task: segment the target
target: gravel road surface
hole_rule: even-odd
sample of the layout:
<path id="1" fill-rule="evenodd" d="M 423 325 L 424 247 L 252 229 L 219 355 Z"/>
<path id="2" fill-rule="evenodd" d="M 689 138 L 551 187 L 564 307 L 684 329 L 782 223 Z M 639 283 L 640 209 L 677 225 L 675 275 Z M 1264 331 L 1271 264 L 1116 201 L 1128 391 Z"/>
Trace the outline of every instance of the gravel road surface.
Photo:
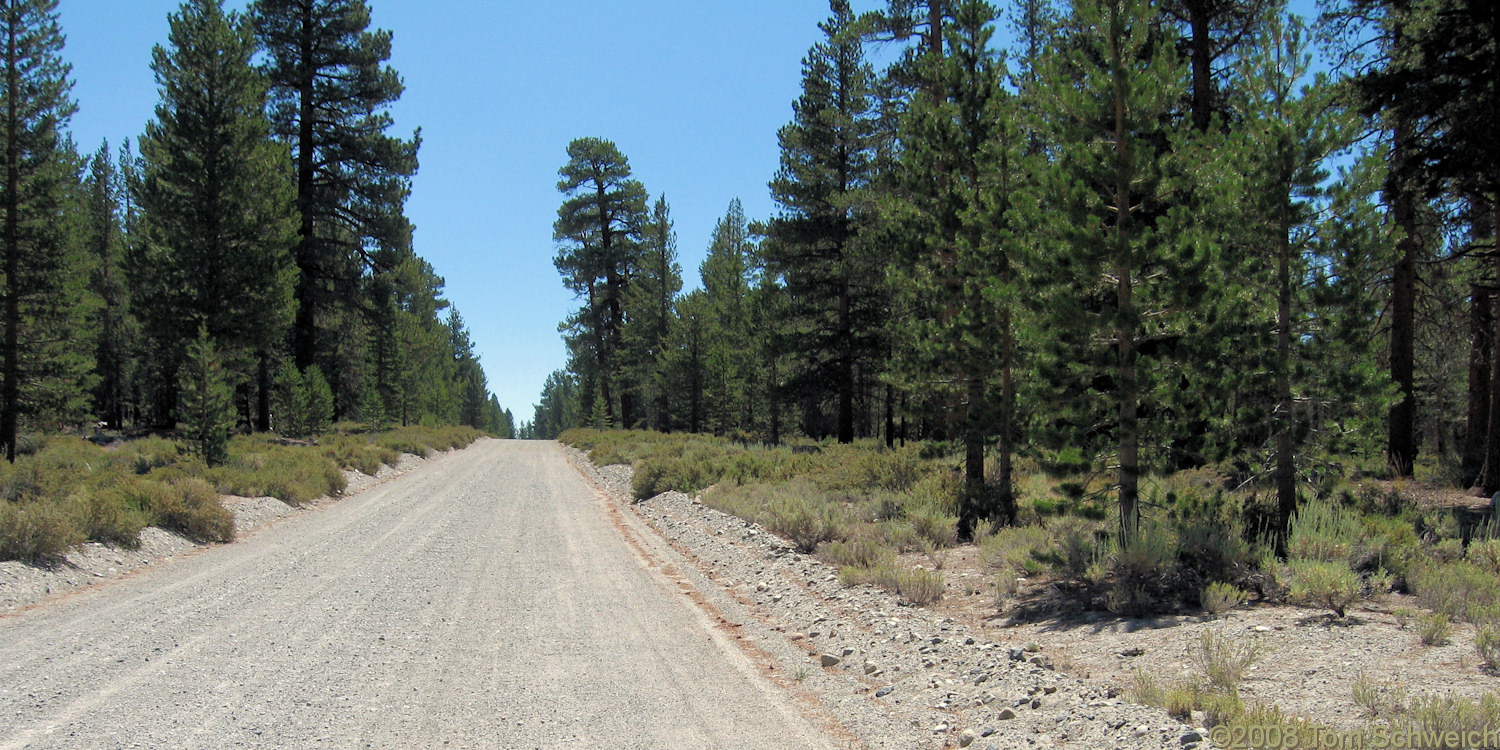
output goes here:
<path id="1" fill-rule="evenodd" d="M 602 496 L 570 466 L 554 443 L 485 440 L 338 503 L 276 523 L 234 544 L 218 546 L 107 585 L 0 618 L 0 750 L 15 748 L 447 747 L 452 748 L 824 748 L 836 746 L 794 700 L 773 685 L 669 576 L 650 566 L 626 539 Z"/>

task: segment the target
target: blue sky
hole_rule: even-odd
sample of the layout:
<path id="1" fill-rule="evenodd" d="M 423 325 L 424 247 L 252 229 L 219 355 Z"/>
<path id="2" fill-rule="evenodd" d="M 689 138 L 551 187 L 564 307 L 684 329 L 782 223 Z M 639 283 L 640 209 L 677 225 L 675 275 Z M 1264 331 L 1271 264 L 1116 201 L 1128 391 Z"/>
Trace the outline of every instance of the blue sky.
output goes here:
<path id="1" fill-rule="evenodd" d="M 405 80 L 406 92 L 393 110 L 398 133 L 422 128 L 421 166 L 407 209 L 417 228 L 416 249 L 447 281 L 445 297 L 458 306 L 471 331 L 492 391 L 521 421 L 529 420 L 544 377 L 566 361 L 557 325 L 577 304 L 552 267 L 551 226 L 562 198 L 555 186 L 569 140 L 596 135 L 616 142 L 653 197 L 664 192 L 673 210 L 684 274 L 693 285 L 715 222 L 737 196 L 752 219 L 769 217 L 774 210 L 766 185 L 778 166 L 776 131 L 791 118 L 791 102 L 799 95 L 801 57 L 821 36 L 816 24 L 829 13 L 821 0 L 665 0 L 614 2 L 575 0 L 371 0 L 374 25 L 394 32 L 392 64 Z M 164 43 L 177 0 L 60 0 L 60 11 L 79 109 L 71 128 L 81 151 L 91 154 L 106 137 L 114 148 L 138 137 L 159 98 L 149 66 L 151 46 Z M 856 0 L 856 11 L 883 6 L 883 0 Z"/>

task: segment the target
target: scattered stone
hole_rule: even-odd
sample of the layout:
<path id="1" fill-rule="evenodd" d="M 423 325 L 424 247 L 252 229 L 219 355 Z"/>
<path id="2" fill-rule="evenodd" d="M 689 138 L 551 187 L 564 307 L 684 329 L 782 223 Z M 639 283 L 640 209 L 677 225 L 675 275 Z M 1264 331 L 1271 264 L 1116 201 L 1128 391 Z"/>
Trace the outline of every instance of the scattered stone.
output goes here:
<path id="1" fill-rule="evenodd" d="M 972 729 L 966 729 L 959 733 L 958 741 L 960 747 L 969 747 L 977 738 L 977 736 Z"/>
<path id="2" fill-rule="evenodd" d="M 863 665 L 864 674 L 869 675 L 874 674 L 878 668 L 873 662 L 866 660 Z"/>
<path id="3" fill-rule="evenodd" d="M 878 689 L 875 693 L 875 697 L 884 697 L 894 691 L 894 685 L 887 685 Z"/>
<path id="4" fill-rule="evenodd" d="M 1010 720 L 1016 718 L 1016 712 L 1010 708 L 1006 708 L 1001 710 L 997 717 L 1000 720 Z"/>
<path id="5" fill-rule="evenodd" d="M 1190 731 L 1184 734 L 1183 734 L 1180 740 L 1181 744 L 1185 746 L 1190 745 L 1194 745 L 1203 741 L 1203 736 L 1196 731 Z"/>
<path id="6" fill-rule="evenodd" d="M 1128 658 L 1141 656 L 1146 652 L 1142 647 L 1130 647 L 1119 652 L 1119 656 Z"/>
<path id="7" fill-rule="evenodd" d="M 838 657 L 831 654 L 823 653 L 820 658 L 823 667 L 833 667 L 840 663 L 841 659 Z"/>

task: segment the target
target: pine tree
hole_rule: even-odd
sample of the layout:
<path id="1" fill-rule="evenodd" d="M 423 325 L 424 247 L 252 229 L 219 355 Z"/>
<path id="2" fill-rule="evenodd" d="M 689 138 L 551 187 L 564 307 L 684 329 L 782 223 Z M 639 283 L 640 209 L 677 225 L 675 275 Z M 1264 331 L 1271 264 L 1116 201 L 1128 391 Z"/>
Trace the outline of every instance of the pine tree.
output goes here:
<path id="1" fill-rule="evenodd" d="M 391 33 L 370 28 L 370 11 L 364 0 L 257 0 L 252 8 L 258 35 L 267 53 L 266 72 L 271 84 L 271 115 L 277 136 L 292 148 L 297 208 L 300 220 L 294 257 L 298 270 L 292 350 L 298 366 L 305 369 L 322 355 L 320 337 L 339 324 L 338 309 L 354 307 L 364 269 L 388 270 L 409 253 L 411 228 L 403 212 L 417 164 L 420 132 L 407 141 L 387 134 L 393 123 L 388 110 L 404 91 L 399 75 L 385 63 L 391 55 Z M 347 363 L 333 362 L 330 354 L 323 363 L 342 369 Z"/>
<path id="2" fill-rule="evenodd" d="M 1311 240 L 1320 231 L 1318 203 L 1324 201 L 1322 186 L 1327 180 L 1326 160 L 1353 140 L 1355 119 L 1332 102 L 1333 89 L 1324 76 L 1305 86 L 1311 63 L 1306 30 L 1297 18 L 1278 9 L 1241 62 L 1241 86 L 1248 96 L 1235 103 L 1243 116 L 1219 151 L 1224 158 L 1217 177 L 1240 176 L 1219 182 L 1230 189 L 1218 202 L 1237 206 L 1232 219 L 1240 245 L 1233 257 L 1239 261 L 1235 276 L 1247 284 L 1248 300 L 1275 300 L 1274 309 L 1247 316 L 1253 324 L 1275 331 L 1274 350 L 1262 353 L 1254 372 L 1270 372 L 1274 406 L 1271 410 L 1278 514 L 1276 532 L 1283 546 L 1297 505 L 1296 462 L 1305 434 L 1324 425 L 1311 425 L 1298 403 L 1306 400 L 1306 344 L 1311 310 L 1304 282 L 1310 276 Z M 1244 347 L 1248 341 L 1224 342 Z"/>
<path id="3" fill-rule="evenodd" d="M 1155 386 L 1141 347 L 1174 334 L 1173 328 L 1191 323 L 1179 293 L 1193 285 L 1194 267 L 1204 264 L 1180 230 L 1188 223 L 1165 206 L 1169 162 L 1160 149 L 1173 140 L 1167 126 L 1185 71 L 1160 31 L 1162 19 L 1147 0 L 1075 0 L 1062 32 L 1066 42 L 1044 59 L 1040 100 L 1047 117 L 1054 162 L 1039 192 L 1048 198 L 1041 212 L 1055 257 L 1046 259 L 1046 268 L 1057 276 L 1047 285 L 1046 311 L 1054 316 L 1053 331 L 1073 387 L 1088 390 L 1095 382 L 1104 384 L 1112 416 L 1101 414 L 1083 419 L 1106 419 L 1115 440 L 1121 535 L 1132 538 L 1139 517 L 1138 500 L 1142 461 L 1141 404 Z"/>
<path id="4" fill-rule="evenodd" d="M 624 366 L 631 374 L 651 412 L 647 421 L 655 430 L 666 432 L 671 429 L 670 393 L 674 384 L 668 380 L 664 369 L 665 341 L 671 326 L 673 302 L 682 286 L 682 271 L 677 259 L 676 235 L 665 196 L 660 196 L 653 206 L 650 220 L 642 236 L 641 256 L 625 294 L 626 321 L 622 335 Z"/>
<path id="5" fill-rule="evenodd" d="M 709 310 L 705 335 L 704 366 L 707 428 L 717 434 L 749 429 L 753 415 L 755 367 L 755 358 L 746 354 L 752 350 L 749 293 L 753 280 L 748 277 L 754 247 L 750 239 L 748 223 L 738 199 L 734 199 L 714 228 L 713 239 L 700 271 Z"/>
<path id="6" fill-rule="evenodd" d="M 290 252 L 296 237 L 293 197 L 285 149 L 271 140 L 271 126 L 264 113 L 266 90 L 264 78 L 250 64 L 257 47 L 249 19 L 237 13 L 225 13 L 220 0 L 189 0 L 170 19 L 170 48 L 156 47 L 152 67 L 161 90 L 161 102 L 140 143 L 144 167 L 138 196 L 144 216 L 142 258 L 136 268 L 136 302 L 150 335 L 169 359 L 162 365 L 169 376 L 181 360 L 188 331 L 205 326 L 229 363 L 236 383 L 248 383 L 258 367 L 266 374 L 259 382 L 264 395 L 269 377 L 269 362 L 285 336 L 292 314 L 294 273 Z"/>
<path id="7" fill-rule="evenodd" d="M 181 402 L 180 408 L 185 426 L 185 437 L 196 453 L 210 466 L 220 465 L 227 460 L 229 435 L 234 423 L 233 395 L 223 363 L 206 327 L 200 326 L 196 338 L 187 345 L 178 385 Z"/>
<path id="8" fill-rule="evenodd" d="M 93 395 L 94 413 L 112 430 L 122 429 L 133 400 L 138 325 L 130 307 L 124 267 L 125 260 L 124 211 L 121 201 L 123 182 L 112 161 L 113 156 L 105 142 L 90 160 L 88 176 L 85 183 L 86 214 L 84 218 L 86 248 L 94 257 L 94 272 L 90 282 L 91 293 L 100 300 L 89 325 L 95 334 L 95 369 L 98 379 Z"/>
<path id="9" fill-rule="evenodd" d="M 306 407 L 306 381 L 291 361 L 287 360 L 280 364 L 273 381 L 273 428 L 281 437 L 301 437 L 308 434 Z"/>
<path id="10" fill-rule="evenodd" d="M 967 536 L 980 518 L 995 515 L 1008 522 L 1015 516 L 1009 464 L 1015 448 L 1015 320 L 1018 267 L 1025 233 L 1016 203 L 1025 204 L 1024 139 L 1013 98 L 1000 86 L 1005 73 L 988 48 L 995 12 L 986 2 L 959 0 L 948 28 L 947 55 L 932 63 L 940 68 L 923 73 L 943 83 L 935 91 L 919 90 L 903 120 L 901 133 L 904 149 L 897 166 L 898 193 L 888 202 L 886 222 L 906 229 L 917 248 L 908 262 L 897 270 L 893 280 L 904 315 L 895 322 L 897 377 L 906 389 L 953 391 L 960 402 L 959 429 L 965 448 L 965 496 L 960 515 L 960 531 Z M 999 475 L 992 508 L 984 473 L 985 444 L 999 437 Z"/>
<path id="11" fill-rule="evenodd" d="M 569 160 L 559 171 L 558 190 L 566 196 L 554 225 L 554 239 L 559 248 L 554 263 L 568 288 L 586 301 L 583 309 L 567 322 L 574 349 L 592 358 L 593 376 L 606 422 L 632 427 L 635 422 L 634 393 L 618 384 L 626 295 L 633 269 L 640 263 L 640 237 L 648 222 L 645 188 L 632 177 L 628 160 L 611 141 L 597 138 L 578 138 L 568 145 Z"/>
<path id="12" fill-rule="evenodd" d="M 705 291 L 698 289 L 681 296 L 676 300 L 673 323 L 668 338 L 666 367 L 672 382 L 676 384 L 673 391 L 678 401 L 672 407 L 673 413 L 679 415 L 686 430 L 695 433 L 704 431 L 707 425 L 706 404 L 706 364 L 708 331 L 711 324 L 712 306 Z"/>
<path id="13" fill-rule="evenodd" d="M 788 314 L 795 324 L 787 345 L 801 370 L 790 378 L 808 399 L 820 400 L 828 391 L 836 405 L 836 439 L 845 443 L 854 440 L 856 394 L 860 369 L 872 370 L 884 349 L 882 336 L 885 320 L 884 260 L 869 243 L 862 243 L 858 230 L 871 214 L 869 188 L 875 174 L 878 127 L 874 100 L 874 73 L 864 59 L 847 0 L 831 0 L 832 17 L 820 25 L 827 40 L 814 46 L 803 61 L 802 96 L 793 104 L 794 120 L 778 132 L 782 165 L 769 187 L 782 212 L 768 223 L 762 253 L 768 274 L 783 281 L 790 302 Z"/>
<path id="14" fill-rule="evenodd" d="M 3 308 L 0 312 L 0 444 L 13 463 L 22 419 L 71 421 L 86 409 L 87 377 L 91 363 L 80 328 L 88 311 L 85 284 L 89 277 L 88 262 L 75 243 L 70 196 L 78 184 L 79 161 L 61 132 L 76 109 L 70 97 L 69 67 L 61 58 L 64 39 L 57 22 L 57 0 L 5 0 L 0 3 L 0 49 L 4 80 L 0 95 L 0 169 L 5 183 L 0 188 L 0 272 L 4 275 Z"/>

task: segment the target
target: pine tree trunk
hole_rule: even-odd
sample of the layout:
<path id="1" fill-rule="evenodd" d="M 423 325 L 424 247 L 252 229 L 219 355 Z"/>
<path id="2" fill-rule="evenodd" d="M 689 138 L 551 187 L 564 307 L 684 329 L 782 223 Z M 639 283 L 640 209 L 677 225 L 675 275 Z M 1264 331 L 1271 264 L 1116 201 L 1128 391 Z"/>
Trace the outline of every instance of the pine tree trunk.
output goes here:
<path id="1" fill-rule="evenodd" d="M 1276 449 L 1275 482 L 1278 500 L 1277 548 L 1279 553 L 1285 554 L 1285 544 L 1297 502 L 1295 482 L 1293 397 L 1291 387 L 1292 295 L 1290 228 L 1284 220 L 1277 225 L 1277 276 L 1278 294 L 1277 317 L 1276 372 L 1277 405 L 1276 410 Z"/>
<path id="2" fill-rule="evenodd" d="M 297 305 L 293 335 L 293 357 L 298 370 L 304 371 L 315 363 L 317 334 L 318 277 L 315 254 L 314 198 L 315 184 L 315 123 L 317 115 L 314 102 L 316 73 L 313 63 L 315 32 L 312 3 L 308 2 L 301 9 L 300 68 L 298 85 L 299 113 L 299 140 L 297 144 L 297 206 L 300 215 L 299 238 L 295 259 L 299 267 L 299 275 L 295 290 Z"/>
<path id="3" fill-rule="evenodd" d="M 851 310 L 849 285 L 846 280 L 842 286 L 838 302 L 839 351 L 838 374 L 838 386 L 839 409 L 838 414 L 837 439 L 840 444 L 852 443 L 854 438 L 854 395 L 855 387 L 852 349 Z"/>
<path id="4" fill-rule="evenodd" d="M 1478 283 L 1470 286 L 1470 323 L 1471 345 L 1468 374 L 1467 403 L 1467 419 L 1462 454 L 1462 479 L 1464 486 L 1471 486 L 1476 482 L 1484 466 L 1486 441 L 1490 411 L 1490 383 L 1492 346 L 1495 336 L 1495 319 L 1492 313 L 1494 302 L 1490 291 Z"/>
<path id="5" fill-rule="evenodd" d="M 885 445 L 889 449 L 894 447 L 895 441 L 894 398 L 894 389 L 892 385 L 887 384 L 885 388 L 884 411 L 884 421 Z"/>
<path id="6" fill-rule="evenodd" d="M 1417 234 L 1415 197 L 1406 186 L 1397 184 L 1397 178 L 1392 177 L 1389 187 L 1393 218 L 1403 235 L 1398 245 L 1399 256 L 1392 273 L 1390 361 L 1389 365 L 1391 378 L 1398 388 L 1398 400 L 1389 411 L 1388 464 L 1397 476 L 1410 476 L 1417 453 L 1415 437 L 1415 394 L 1414 390 L 1416 266 L 1419 243 Z M 1392 156 L 1393 163 L 1400 164 L 1408 149 L 1412 137 L 1410 124 L 1399 120 L 1395 127 L 1395 143 Z"/>
<path id="7" fill-rule="evenodd" d="M 271 428 L 271 405 L 272 379 L 269 352 L 259 352 L 257 370 L 258 392 L 255 428 L 257 432 L 269 432 Z"/>
<path id="8" fill-rule="evenodd" d="M 998 426 L 999 437 L 996 489 L 999 514 L 1003 522 L 1008 525 L 1015 522 L 1017 511 L 1013 489 L 1012 459 L 1016 442 L 1016 400 L 1013 368 L 1014 336 L 1010 310 L 1002 311 L 1000 320 L 1002 349 L 1000 367 L 1001 389 Z M 1009 271 L 1007 262 L 1003 277 L 1008 283 Z"/>
<path id="9" fill-rule="evenodd" d="M 6 130 L 6 189 L 3 206 L 5 213 L 4 243 L 6 284 L 4 349 L 3 356 L 3 384 L 0 388 L 0 441 L 5 447 L 7 461 L 14 463 L 17 454 L 20 366 L 19 328 L 21 321 L 20 300 L 19 193 L 20 189 L 19 154 L 19 115 L 17 110 L 20 105 L 18 61 L 16 57 L 18 9 L 11 7 L 6 9 Z"/>
<path id="10" fill-rule="evenodd" d="M 1114 219 L 1114 272 L 1116 280 L 1116 323 L 1118 384 L 1117 389 L 1118 427 L 1120 540 L 1126 543 L 1134 537 L 1139 518 L 1138 501 L 1139 460 L 1138 389 L 1136 365 L 1131 237 L 1132 212 L 1131 189 L 1133 171 L 1130 136 L 1127 131 L 1126 112 L 1127 94 L 1124 67 L 1127 62 L 1121 59 L 1118 41 L 1124 34 L 1118 8 L 1110 17 L 1114 59 L 1110 61 L 1113 71 L 1113 107 L 1115 158 L 1115 183 L 1113 187 Z"/>
<path id="11" fill-rule="evenodd" d="M 964 500 L 959 519 L 958 530 L 960 538 L 969 539 L 983 510 L 982 506 L 985 495 L 983 414 L 986 388 L 983 379 L 971 376 L 966 383 L 966 405 L 964 421 L 965 467 L 965 479 Z"/>
<path id="12" fill-rule="evenodd" d="M 1500 408 L 1495 407 L 1500 404 L 1500 355 L 1500 322 L 1500 294 L 1494 294 L 1492 298 L 1494 309 L 1492 320 L 1497 322 L 1493 327 L 1490 352 L 1489 395 L 1489 414 L 1485 444 L 1485 461 L 1480 480 L 1483 493 L 1489 496 L 1500 490 Z M 1500 200 L 1491 208 L 1495 211 L 1493 225 L 1495 241 L 1500 242 Z M 1500 252 L 1492 252 L 1494 278 L 1500 279 Z"/>
<path id="13" fill-rule="evenodd" d="M 1212 106 L 1211 49 L 1213 43 L 1209 26 L 1207 0 L 1189 0 L 1186 4 L 1189 17 L 1191 55 L 1192 93 L 1192 112 L 1194 127 L 1201 132 L 1207 132 L 1211 123 Z"/>

